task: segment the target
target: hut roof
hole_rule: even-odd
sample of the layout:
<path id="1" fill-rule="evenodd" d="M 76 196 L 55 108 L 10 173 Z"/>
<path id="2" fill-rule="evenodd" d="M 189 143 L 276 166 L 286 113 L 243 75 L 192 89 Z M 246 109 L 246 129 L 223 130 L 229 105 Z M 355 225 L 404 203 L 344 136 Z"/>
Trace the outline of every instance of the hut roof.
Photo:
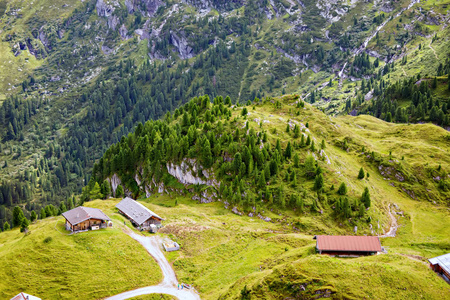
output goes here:
<path id="1" fill-rule="evenodd" d="M 317 249 L 321 251 L 341 251 L 364 252 L 382 252 L 380 240 L 377 236 L 331 236 L 319 235 L 314 237 L 317 241 Z"/>
<path id="2" fill-rule="evenodd" d="M 156 214 L 146 207 L 140 203 L 128 197 L 127 197 L 117 204 L 116 207 L 130 218 L 137 224 L 140 225 L 152 217 L 152 216 L 160 220 L 164 220 Z"/>
<path id="3" fill-rule="evenodd" d="M 99 209 L 87 207 L 77 207 L 73 209 L 62 214 L 72 225 L 75 225 L 86 220 L 91 219 L 110 220 L 110 218 Z"/>
<path id="4" fill-rule="evenodd" d="M 446 273 L 450 274 L 450 253 L 429 259 L 430 264 L 434 265 L 438 264 L 440 267 L 446 271 Z"/>
<path id="5" fill-rule="evenodd" d="M 12 298 L 9 300 L 41 300 L 41 298 L 36 297 L 22 292 Z"/>

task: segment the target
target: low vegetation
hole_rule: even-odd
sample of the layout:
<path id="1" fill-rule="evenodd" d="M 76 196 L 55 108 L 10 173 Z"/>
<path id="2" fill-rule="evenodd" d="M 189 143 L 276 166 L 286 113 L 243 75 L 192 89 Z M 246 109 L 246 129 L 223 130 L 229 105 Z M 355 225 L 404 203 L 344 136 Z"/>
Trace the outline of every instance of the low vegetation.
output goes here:
<path id="1" fill-rule="evenodd" d="M 25 235 L 16 229 L 5 232 L 0 235 L 0 276 L 2 280 L 0 284 L 0 298 L 8 299 L 22 291 L 38 296 L 44 299 L 97 299 L 112 295 L 139 287 L 157 284 L 162 278 L 162 274 L 157 264 L 148 254 L 140 244 L 129 237 L 118 228 L 114 228 L 69 235 L 65 229 L 63 217 L 52 217 L 30 225 L 29 232 Z M 95 206 L 95 202 L 90 203 Z"/>

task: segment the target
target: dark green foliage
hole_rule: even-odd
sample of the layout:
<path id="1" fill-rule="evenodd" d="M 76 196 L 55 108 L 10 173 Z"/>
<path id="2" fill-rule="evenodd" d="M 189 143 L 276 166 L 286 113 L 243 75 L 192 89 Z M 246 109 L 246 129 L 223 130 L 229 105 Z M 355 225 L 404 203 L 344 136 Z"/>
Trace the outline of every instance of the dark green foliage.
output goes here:
<path id="1" fill-rule="evenodd" d="M 31 212 L 30 221 L 33 222 L 37 219 L 37 215 L 35 211 L 34 210 Z"/>
<path id="2" fill-rule="evenodd" d="M 345 183 L 343 181 L 339 187 L 338 192 L 338 194 L 342 195 L 346 195 L 347 193 L 347 188 Z"/>
<path id="3" fill-rule="evenodd" d="M 361 203 L 363 203 L 366 208 L 370 207 L 371 206 L 371 202 L 370 195 L 369 191 L 367 187 L 365 187 L 364 191 L 361 197 Z"/>
<path id="4" fill-rule="evenodd" d="M 359 179 L 363 179 L 365 177 L 365 173 L 362 167 L 361 167 L 359 171 L 358 178 Z"/>
<path id="5" fill-rule="evenodd" d="M 319 175 L 316 175 L 314 184 L 314 188 L 317 190 L 321 190 L 323 188 L 324 184 L 324 179 L 322 174 L 317 174 Z"/>
<path id="6" fill-rule="evenodd" d="M 13 212 L 13 217 L 12 222 L 13 220 L 12 227 L 15 227 L 20 226 L 25 218 L 23 211 L 19 206 L 15 206 Z"/>
<path id="7" fill-rule="evenodd" d="M 124 195 L 124 191 L 122 185 L 118 185 L 116 189 L 115 197 L 118 198 L 122 197 Z"/>
<path id="8" fill-rule="evenodd" d="M 45 219 L 47 216 L 46 212 L 44 208 L 42 208 L 40 212 L 40 219 Z"/>

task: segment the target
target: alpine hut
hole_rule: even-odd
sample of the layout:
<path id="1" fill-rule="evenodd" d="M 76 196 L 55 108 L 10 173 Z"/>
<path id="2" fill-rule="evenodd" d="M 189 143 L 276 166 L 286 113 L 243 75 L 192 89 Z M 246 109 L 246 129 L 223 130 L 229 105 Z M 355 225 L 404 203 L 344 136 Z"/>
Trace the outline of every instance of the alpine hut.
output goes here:
<path id="1" fill-rule="evenodd" d="M 116 206 L 120 213 L 127 217 L 128 219 L 140 229 L 145 230 L 152 229 L 150 230 L 155 231 L 156 226 L 161 224 L 162 218 L 140 203 L 128 197 L 119 202 Z"/>
<path id="2" fill-rule="evenodd" d="M 317 235 L 313 238 L 316 239 L 316 249 L 320 254 L 324 254 L 333 256 L 346 257 L 354 257 L 372 255 L 382 251 L 381 243 L 377 236 L 337 236 Z"/>
<path id="3" fill-rule="evenodd" d="M 450 253 L 447 254 L 432 258 L 428 260 L 430 263 L 430 267 L 436 272 L 440 274 L 444 277 L 450 282 Z"/>
<path id="4" fill-rule="evenodd" d="M 99 209 L 87 207 L 83 207 L 79 206 L 62 214 L 66 220 L 65 226 L 67 230 L 74 232 L 85 231 L 90 230 L 96 230 L 102 228 L 111 227 L 112 225 L 110 218 Z"/>

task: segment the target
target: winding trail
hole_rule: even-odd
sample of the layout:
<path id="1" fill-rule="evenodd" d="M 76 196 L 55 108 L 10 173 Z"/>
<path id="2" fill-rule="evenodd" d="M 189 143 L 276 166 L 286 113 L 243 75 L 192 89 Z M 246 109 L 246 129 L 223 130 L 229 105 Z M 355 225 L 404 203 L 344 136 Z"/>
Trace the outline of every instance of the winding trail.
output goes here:
<path id="1" fill-rule="evenodd" d="M 163 280 L 160 284 L 141 288 L 125 292 L 111 297 L 105 298 L 105 300 L 122 300 L 144 295 L 156 293 L 157 294 L 166 294 L 174 296 L 181 300 L 200 300 L 200 296 L 192 289 L 177 289 L 178 282 L 175 274 L 171 266 L 162 252 L 160 248 L 161 241 L 158 236 L 146 237 L 133 232 L 128 229 L 124 232 L 140 243 L 152 256 L 161 268 L 163 275 Z"/>
<path id="2" fill-rule="evenodd" d="M 395 216 L 392 212 L 391 205 L 393 204 L 389 204 L 388 209 L 389 207 L 389 214 L 391 221 L 391 223 L 390 228 L 388 232 L 384 234 L 379 236 L 379 237 L 383 238 L 388 237 L 395 237 L 397 232 L 398 226 L 397 220 Z"/>
<path id="3" fill-rule="evenodd" d="M 432 50 L 436 59 L 439 60 L 439 59 L 435 50 L 431 45 L 432 41 L 432 39 L 429 44 L 430 49 Z"/>

